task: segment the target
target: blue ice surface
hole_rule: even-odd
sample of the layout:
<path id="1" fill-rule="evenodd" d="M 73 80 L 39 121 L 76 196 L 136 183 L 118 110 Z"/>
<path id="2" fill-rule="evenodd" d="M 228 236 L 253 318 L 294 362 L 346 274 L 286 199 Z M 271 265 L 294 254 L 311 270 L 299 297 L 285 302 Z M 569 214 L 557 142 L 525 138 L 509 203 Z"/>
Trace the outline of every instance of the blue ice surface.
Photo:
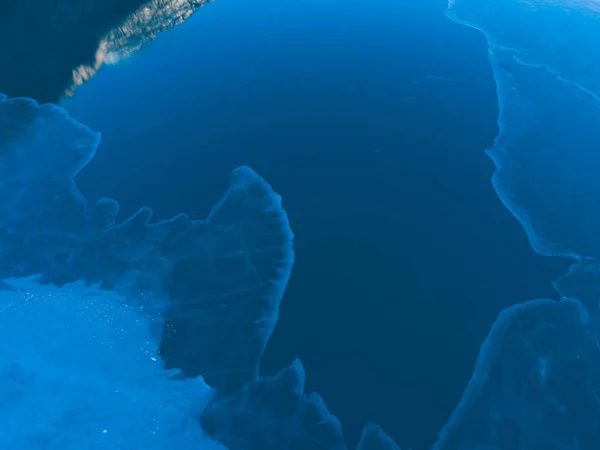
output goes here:
<path id="1" fill-rule="evenodd" d="M 460 402 L 440 434 L 434 450 L 496 450 L 511 449 L 578 450 L 597 449 L 600 441 L 600 352 L 598 307 L 600 299 L 600 242 L 598 238 L 600 187 L 597 176 L 600 168 L 600 58 L 600 5 L 596 2 L 521 0 L 451 0 L 447 12 L 452 21 L 483 31 L 489 44 L 489 58 L 494 72 L 500 109 L 498 121 L 500 132 L 489 154 L 497 168 L 492 180 L 499 197 L 525 228 L 533 248 L 543 255 L 570 257 L 574 262 L 570 271 L 554 283 L 561 300 L 535 300 L 514 306 L 501 313 L 481 348 L 476 367 Z"/>
<path id="2" fill-rule="evenodd" d="M 448 16 L 457 22 L 481 30 L 487 38 L 489 46 L 489 58 L 494 72 L 500 109 L 498 121 L 500 131 L 493 148 L 488 151 L 498 168 L 492 181 L 501 199 L 524 226 L 535 250 L 542 254 L 596 258 L 600 257 L 600 242 L 595 231 L 600 225 L 600 215 L 597 211 L 600 191 L 597 174 L 600 169 L 600 154 L 597 150 L 600 137 L 600 56 L 600 8 L 596 2 L 583 2 L 568 0 L 481 0 L 452 0 L 448 9 Z"/>
<path id="3" fill-rule="evenodd" d="M 596 449 L 600 438 L 598 423 L 600 416 L 600 405 L 598 394 L 600 387 L 600 350 L 596 329 L 579 300 L 565 299 L 559 301 L 542 299 L 526 302 L 503 311 L 498 318 L 483 345 L 472 377 L 459 404 L 441 433 L 434 450 L 562 449 Z"/>
<path id="4" fill-rule="evenodd" d="M 160 313 L 166 322 L 173 323 L 183 316 L 199 315 L 203 320 L 201 330 L 177 330 L 188 333 L 187 339 L 194 342 L 193 350 L 167 351 L 166 360 L 194 357 L 205 379 L 214 387 L 221 382 L 241 382 L 256 376 L 258 360 L 277 320 L 278 307 L 293 263 L 292 234 L 280 199 L 260 177 L 247 167 L 238 168 L 232 173 L 230 186 L 224 197 L 213 209 L 206 220 L 192 220 L 183 214 L 166 221 L 151 223 L 152 210 L 143 208 L 121 223 L 115 223 L 119 205 L 113 200 L 103 199 L 90 206 L 75 187 L 73 177 L 93 158 L 101 136 L 70 118 L 63 109 L 52 105 L 38 105 L 30 99 L 11 99 L 0 103 L 2 126 L 0 130 L 0 244 L 1 252 L 0 274 L 2 278 L 40 275 L 40 282 L 59 285 L 76 282 L 95 283 L 126 296 L 140 298 L 149 293 L 169 298 L 168 305 L 153 305 L 151 313 Z M 224 333 L 225 323 L 232 333 Z M 176 333 L 167 326 L 167 333 Z"/>
<path id="5" fill-rule="evenodd" d="M 149 323 L 138 308 L 128 305 L 122 296 L 80 283 L 66 285 L 61 288 L 50 285 L 40 285 L 35 279 L 7 279 L 0 295 L 0 444 L 2 449 L 43 450 L 86 449 L 218 449 L 223 448 L 207 437 L 194 417 L 200 414 L 210 395 L 210 389 L 200 377 L 183 379 L 176 370 L 165 370 L 157 354 L 157 344 L 150 334 Z"/>
<path id="6" fill-rule="evenodd" d="M 371 423 L 366 425 L 363 429 L 357 449 L 358 450 L 400 450 L 397 444 L 383 431 L 381 427 L 373 423 Z"/>
<path id="7" fill-rule="evenodd" d="M 235 170 L 227 193 L 204 222 L 181 215 L 164 222 L 151 223 L 151 209 L 144 208 L 122 223 L 116 223 L 118 203 L 107 199 L 90 206 L 76 189 L 73 178 L 94 156 L 100 136 L 69 118 L 63 109 L 29 100 L 0 98 L 0 277 L 4 281 L 0 295 L 2 343 L 0 392 L 3 397 L 0 431 L 5 448 L 217 448 L 217 442 L 232 450 L 345 449 L 340 425 L 318 394 L 304 394 L 304 368 L 298 360 L 272 377 L 258 377 L 258 363 L 274 325 L 293 261 L 292 236 L 280 198 L 248 167 Z M 600 217 L 595 208 L 600 198 L 599 170 L 600 115 L 599 14 L 593 3 L 504 0 L 452 0 L 448 17 L 485 33 L 498 90 L 500 134 L 489 154 L 498 167 L 492 180 L 500 198 L 525 228 L 534 249 L 541 254 L 567 256 L 575 261 L 569 273 L 554 283 L 562 300 L 538 299 L 502 311 L 482 346 L 474 372 L 462 398 L 434 446 L 434 450 L 597 450 L 600 437 L 600 348 L 598 329 L 600 297 L 600 240 L 596 238 Z M 398 449 L 377 425 L 365 426 L 358 450 Z"/>
<path id="8" fill-rule="evenodd" d="M 182 213 L 167 221 L 151 222 L 152 210 L 144 208 L 117 224 L 118 203 L 104 198 L 91 206 L 77 189 L 73 177 L 94 158 L 101 136 L 72 118 L 57 105 L 40 105 L 31 99 L 0 97 L 0 345 L 0 449 L 196 449 L 273 450 L 346 449 L 340 425 L 317 393 L 304 394 L 305 371 L 299 359 L 273 377 L 258 377 L 258 363 L 278 317 L 278 309 L 294 262 L 293 235 L 279 196 L 253 171 L 245 166 L 232 171 L 230 187 L 205 220 L 193 220 Z M 388 449 L 390 440 L 381 429 L 367 425 L 360 450 Z"/>

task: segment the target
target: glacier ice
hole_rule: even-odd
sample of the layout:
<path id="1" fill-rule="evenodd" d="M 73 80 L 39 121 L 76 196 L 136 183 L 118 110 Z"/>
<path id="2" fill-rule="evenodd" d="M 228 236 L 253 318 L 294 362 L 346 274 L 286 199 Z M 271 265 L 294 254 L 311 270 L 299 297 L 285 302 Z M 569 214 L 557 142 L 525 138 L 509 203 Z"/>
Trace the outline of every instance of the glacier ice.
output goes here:
<path id="1" fill-rule="evenodd" d="M 453 20 L 480 30 L 485 34 L 489 45 L 489 57 L 496 81 L 500 109 L 498 121 L 500 131 L 493 148 L 488 151 L 498 167 L 493 180 L 499 196 L 524 226 L 535 250 L 542 254 L 600 258 L 600 243 L 594 231 L 600 226 L 600 216 L 595 212 L 600 195 L 600 185 L 595 181 L 600 167 L 600 155 L 597 150 L 600 138 L 600 66 L 596 62 L 600 56 L 600 32 L 597 6 L 595 2 L 525 0 L 452 0 L 447 13 Z"/>
<path id="2" fill-rule="evenodd" d="M 204 430 L 224 444 L 231 450 L 258 449 L 272 450 L 285 449 L 308 450 L 315 449 L 345 450 L 345 445 L 340 424 L 336 417 L 329 413 L 322 398 L 316 393 L 306 396 L 304 392 L 305 371 L 300 361 L 296 360 L 290 366 L 279 371 L 275 376 L 258 378 L 229 394 L 212 399 L 203 412 L 201 422 Z"/>
<path id="3" fill-rule="evenodd" d="M 165 316 L 166 324 L 161 349 L 168 366 L 180 367 L 187 375 L 201 375 L 214 387 L 235 388 L 258 377 L 258 362 L 277 320 L 279 307 L 293 264 L 292 233 L 279 196 L 273 193 L 269 185 L 248 168 L 237 168 L 232 174 L 232 182 L 224 198 L 212 210 L 201 233 L 186 235 L 178 245 L 183 247 L 165 282 L 165 289 L 170 299 L 170 308 Z M 206 342 L 210 345 L 185 346 L 185 342 Z"/>
<path id="4" fill-rule="evenodd" d="M 304 394 L 304 368 L 299 360 L 272 377 L 259 377 L 258 363 L 278 317 L 278 309 L 294 261 L 293 236 L 279 196 L 252 170 L 244 166 L 233 171 L 227 192 L 205 220 L 193 220 L 182 213 L 168 221 L 151 222 L 152 211 L 146 207 L 118 223 L 118 203 L 105 198 L 90 206 L 74 184 L 74 177 L 93 158 L 101 136 L 69 117 L 64 109 L 25 98 L 6 99 L 3 95 L 0 99 L 0 293 L 0 390 L 3 412 L 0 417 L 0 441 L 4 447 L 28 449 L 113 448 L 218 448 L 222 444 L 233 450 L 346 449 L 340 425 L 317 393 Z M 360 448 L 377 450 L 382 435 L 370 435 Z"/>
<path id="5" fill-rule="evenodd" d="M 579 301 L 571 299 L 557 300 L 534 300 L 508 309 L 501 313 L 484 343 L 472 377 L 459 404 L 441 434 L 435 450 L 462 450 L 541 449 L 556 450 L 595 449 L 600 441 L 600 430 L 597 425 L 600 418 L 600 350 L 596 329 Z"/>
<path id="6" fill-rule="evenodd" d="M 460 402 L 442 431 L 434 450 L 500 450 L 505 449 L 594 450 L 600 441 L 600 346 L 598 322 L 600 241 L 597 237 L 600 221 L 597 211 L 600 189 L 597 179 L 600 157 L 597 151 L 600 138 L 600 66 L 597 62 L 600 42 L 599 10 L 595 2 L 524 0 L 450 0 L 447 14 L 453 21 L 481 30 L 488 40 L 490 61 L 494 72 L 500 109 L 498 121 L 500 131 L 493 148 L 487 151 L 497 166 L 492 181 L 500 198 L 523 225 L 535 250 L 544 255 L 570 257 L 574 262 L 569 272 L 554 283 L 561 300 L 535 300 L 514 306 L 501 313 L 482 346 L 474 372 Z"/>
<path id="7" fill-rule="evenodd" d="M 258 361 L 277 318 L 278 308 L 293 261 L 292 236 L 280 199 L 263 180 L 248 168 L 242 167 L 232 173 L 230 189 L 205 221 L 195 221 L 182 214 L 168 221 L 150 223 L 152 211 L 146 207 L 121 223 L 117 223 L 118 203 L 105 198 L 90 206 L 76 188 L 73 178 L 94 156 L 100 136 L 70 118 L 63 109 L 53 105 L 39 105 L 31 99 L 7 99 L 3 97 L 0 106 L 0 275 L 5 280 L 36 276 L 36 283 L 21 288 L 37 295 L 71 307 L 73 316 L 63 315 L 63 322 L 47 317 L 55 328 L 67 327 L 73 335 L 61 345 L 54 345 L 57 366 L 64 372 L 69 372 L 68 343 L 78 341 L 77 330 L 68 328 L 78 312 L 104 301 L 118 303 L 117 295 L 128 299 L 122 306 L 132 310 L 111 325 L 123 330 L 147 323 L 149 336 L 135 336 L 141 342 L 148 339 L 143 355 L 160 353 L 169 366 L 183 370 L 186 379 L 193 380 L 200 374 L 218 392 L 239 388 L 242 383 L 256 378 Z M 152 379 L 166 371 L 159 359 L 152 371 L 141 365 L 131 372 L 132 380 Z M 110 342 L 115 363 L 121 358 L 138 360 L 140 352 Z M 103 365 L 81 365 L 81 370 L 108 378 L 108 354 Z M 73 283 L 82 283 L 81 289 L 97 287 L 115 296 L 98 297 L 72 288 Z M 21 334 L 29 327 L 36 327 L 35 317 L 27 317 L 28 308 L 19 308 L 18 313 L 23 315 Z M 9 331 L 13 319 L 9 309 L 3 309 L 1 329 Z M 84 329 L 97 337 L 110 331 L 109 323 L 101 330 Z M 177 322 L 183 316 L 198 327 L 190 329 Z M 116 306 L 107 303 L 105 311 L 95 312 L 95 317 L 110 313 Z M 3 360 L 8 361 L 17 356 L 3 347 Z M 90 347 L 87 359 L 92 364 L 97 351 Z M 60 302 L 57 298 L 71 291 L 75 293 Z M 28 343 L 15 338 L 10 341 L 18 351 L 17 343 Z M 130 365 L 119 363 L 112 369 L 127 369 Z M 50 303 L 43 299 L 38 302 L 51 310 Z M 6 372 L 3 382 L 9 382 L 12 376 Z M 3 285 L 11 292 L 14 282 Z M 92 337 L 80 344 L 94 344 Z M 85 354 L 85 346 L 77 351 Z"/>
<path id="8" fill-rule="evenodd" d="M 397 444 L 376 424 L 372 423 L 366 425 L 363 429 L 359 443 L 356 450 L 400 450 Z"/>
<path id="9" fill-rule="evenodd" d="M 0 280 L 0 331 L 1 335 L 0 392 L 3 397 L 0 436 L 14 448 L 76 448 L 84 441 L 88 448 L 170 448 L 218 448 L 219 444 L 233 450 L 346 449 L 340 425 L 318 394 L 304 394 L 304 368 L 299 360 L 270 378 L 258 376 L 259 360 L 276 321 L 281 299 L 293 264 L 292 233 L 278 195 L 249 167 L 234 170 L 228 191 L 206 220 L 193 220 L 182 213 L 169 221 L 151 222 L 152 211 L 145 207 L 119 224 L 117 202 L 105 198 L 89 206 L 72 179 L 93 157 L 101 137 L 56 107 L 25 99 L 7 99 L 0 94 Z M 598 331 L 600 296 L 600 241 L 596 237 L 600 222 L 596 209 L 600 194 L 596 175 L 600 168 L 600 82 L 598 9 L 594 2 L 499 0 L 451 0 L 447 15 L 456 22 L 479 29 L 486 35 L 500 105 L 498 138 L 488 153 L 498 166 L 492 181 L 502 201 L 522 223 L 536 252 L 569 257 L 575 261 L 568 274 L 555 282 L 561 301 L 542 299 L 519 304 L 501 313 L 482 346 L 474 372 L 460 402 L 440 434 L 434 450 L 494 450 L 517 449 L 595 450 L 600 439 L 600 347 Z M 378 425 L 368 424 L 363 431 L 357 450 L 399 449 Z M 143 408 L 143 414 L 130 415 L 131 408 Z M 75 353 L 82 363 L 72 364 Z"/>
<path id="10" fill-rule="evenodd" d="M 137 298 L 153 293 L 169 297 L 169 303 L 145 309 L 166 323 L 161 352 L 168 364 L 203 377 L 213 386 L 225 379 L 232 383 L 239 383 L 256 375 L 258 361 L 275 323 L 281 298 L 293 263 L 292 236 L 279 196 L 248 167 L 237 168 L 232 174 L 229 190 L 204 221 L 179 215 L 170 220 L 151 223 L 152 210 L 143 208 L 122 223 L 116 223 L 118 203 L 104 198 L 90 207 L 75 186 L 73 178 L 92 158 L 99 142 L 99 135 L 71 119 L 64 110 L 53 105 L 39 105 L 30 99 L 11 99 L 0 102 L 0 246 L 2 250 L 0 272 L 1 278 L 40 275 L 40 282 L 60 285 L 73 282 L 98 283 L 104 288 Z M 188 330 L 180 317 L 201 316 L 203 326 Z M 177 339 L 194 342 L 193 346 L 180 345 L 174 350 Z M 195 362 L 193 368 L 185 365 L 191 358 Z"/>
<path id="11" fill-rule="evenodd" d="M 78 283 L 59 288 L 49 285 L 41 285 L 34 279 L 7 279 L 0 294 L 0 446 L 5 449 L 40 450 L 99 449 L 161 449 L 170 448 L 215 450 L 223 448 L 207 437 L 194 417 L 200 413 L 209 397 L 209 388 L 200 377 L 183 379 L 176 370 L 165 370 L 157 355 L 157 345 L 150 335 L 148 322 L 137 308 L 127 305 L 123 296 Z"/>

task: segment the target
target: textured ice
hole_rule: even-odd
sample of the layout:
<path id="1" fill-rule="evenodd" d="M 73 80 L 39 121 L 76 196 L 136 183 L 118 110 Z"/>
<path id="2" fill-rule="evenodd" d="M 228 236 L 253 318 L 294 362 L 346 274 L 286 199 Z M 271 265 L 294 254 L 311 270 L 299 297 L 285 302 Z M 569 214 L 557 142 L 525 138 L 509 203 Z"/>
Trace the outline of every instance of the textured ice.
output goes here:
<path id="1" fill-rule="evenodd" d="M 600 440 L 600 397 L 600 351 L 596 330 L 582 305 L 577 300 L 563 299 L 562 301 L 546 300 L 534 300 L 506 310 L 499 316 L 483 346 L 473 375 L 458 406 L 441 434 L 435 450 L 483 450 L 522 449 L 567 450 L 596 449 Z"/>
<path id="2" fill-rule="evenodd" d="M 168 304 L 153 304 L 147 313 L 163 316 L 167 324 L 161 352 L 170 366 L 183 366 L 185 360 L 193 359 L 195 375 L 201 373 L 212 386 L 227 381 L 238 383 L 256 376 L 258 360 L 277 320 L 278 307 L 293 263 L 292 236 L 280 199 L 261 178 L 248 168 L 242 167 L 233 172 L 229 189 L 221 202 L 216 205 L 206 220 L 191 220 L 187 215 L 179 215 L 170 220 L 151 223 L 152 210 L 145 207 L 121 223 L 116 223 L 118 204 L 105 198 L 90 206 L 76 188 L 73 179 L 80 169 L 92 159 L 99 142 L 99 135 L 68 117 L 64 110 L 53 105 L 40 105 L 29 99 L 12 99 L 0 102 L 0 274 L 1 278 L 40 275 L 40 282 L 60 285 L 73 282 L 98 283 L 103 287 L 137 299 L 148 293 L 170 298 Z M 202 326 L 191 331 L 178 321 L 182 317 L 201 316 Z M 176 351 L 169 346 L 178 333 L 194 346 L 182 346 Z"/>
<path id="3" fill-rule="evenodd" d="M 261 178 L 247 167 L 233 171 L 230 188 L 205 221 L 193 220 L 182 214 L 168 221 L 150 223 L 151 210 L 145 207 L 121 223 L 116 222 L 118 207 L 116 201 L 104 199 L 90 206 L 76 188 L 73 178 L 93 157 L 99 142 L 99 135 L 70 118 L 64 110 L 54 105 L 39 105 L 31 99 L 3 99 L 0 109 L 0 277 L 4 280 L 35 276 L 39 286 L 27 285 L 24 290 L 37 292 L 40 304 L 49 305 L 46 296 L 53 299 L 68 295 L 56 308 L 67 303 L 74 308 L 72 318 L 65 313 L 61 321 L 52 321 L 55 328 L 70 327 L 81 309 L 87 311 L 101 300 L 116 302 L 125 297 L 127 307 L 136 312 L 119 318 L 118 329 L 139 328 L 138 320 L 148 328 L 146 353 L 155 354 L 161 341 L 160 357 L 154 370 L 144 372 L 142 365 L 130 374 L 133 378 L 146 380 L 163 371 L 162 359 L 170 366 L 183 370 L 186 377 L 194 380 L 199 373 L 215 390 L 212 395 L 213 399 L 257 378 L 258 361 L 277 319 L 278 307 L 293 263 L 292 236 L 280 199 Z M 129 365 L 117 364 L 119 359 L 138 358 L 129 346 L 115 345 L 112 349 L 115 365 L 104 364 L 79 368 L 97 379 L 109 376 L 109 369 L 128 369 Z M 71 337 L 54 347 L 57 367 L 65 373 L 69 372 L 69 342 L 77 342 L 77 331 L 74 327 Z M 11 347 L 3 347 L 2 361 L 7 364 L 20 354 L 21 360 L 29 358 L 17 344 L 30 345 L 31 341 L 21 341 L 15 337 Z M 113 293 L 105 297 L 83 295 L 69 283 L 78 283 Z M 23 334 L 30 327 L 36 327 L 36 317 L 24 317 L 19 326 Z M 0 317 L 2 330 L 13 323 L 9 308 Z M 103 336 L 112 329 L 104 322 L 106 330 L 95 330 L 93 336 Z M 113 313 L 116 306 L 108 304 L 105 314 Z M 90 347 L 90 365 L 97 353 Z M 15 439 L 27 437 L 15 430 Z M 7 374 L 3 381 L 9 383 L 13 375 Z M 201 411 L 195 411 L 194 419 L 198 422 Z M 91 346 L 93 338 L 80 343 Z M 25 314 L 30 309 L 21 307 L 20 313 Z M 31 370 L 38 370 L 31 359 Z M 184 316 L 192 327 L 181 321 Z M 96 318 L 104 313 L 96 310 Z M 52 352 L 43 352 L 51 359 Z"/>
<path id="4" fill-rule="evenodd" d="M 215 449 L 222 448 L 205 436 L 195 418 L 201 411 L 209 396 L 209 389 L 201 378 L 183 379 L 176 370 L 166 371 L 157 355 L 157 345 L 150 335 L 147 321 L 137 308 L 127 305 L 120 295 L 75 283 L 61 288 L 40 285 L 33 280 L 13 279 L 6 282 L 0 296 L 0 444 L 3 449 L 40 450 L 113 449 Z"/>
<path id="5" fill-rule="evenodd" d="M 2 448 L 214 448 L 216 441 L 232 450 L 345 450 L 340 424 L 318 394 L 304 394 L 304 368 L 298 360 L 272 377 L 258 376 L 259 361 L 277 319 L 278 310 L 293 263 L 292 234 L 278 195 L 249 167 L 234 170 L 228 191 L 206 220 L 193 220 L 182 214 L 168 221 L 151 222 L 152 211 L 145 207 L 126 220 L 117 224 L 118 203 L 104 199 L 90 206 L 76 188 L 72 178 L 94 157 L 100 135 L 69 118 L 63 109 L 26 99 L 6 99 L 0 95 L 0 277 L 4 282 L 0 298 L 0 387 Z M 492 180 L 500 198 L 523 225 L 535 250 L 543 254 L 567 256 L 576 260 L 569 273 L 555 283 L 562 300 L 532 300 L 503 311 L 485 341 L 471 379 L 460 402 L 440 434 L 434 450 L 597 450 L 600 436 L 600 347 L 598 336 L 600 293 L 600 216 L 595 209 L 600 202 L 600 152 L 600 22 L 598 2 L 519 0 L 452 0 L 447 13 L 455 21 L 481 30 L 486 35 L 500 103 L 499 134 L 489 154 L 498 167 Z M 368 424 L 364 430 L 357 450 L 398 450 L 398 446 L 376 425 Z"/>
<path id="6" fill-rule="evenodd" d="M 292 234 L 280 197 L 252 170 L 244 166 L 233 171 L 229 189 L 205 220 L 192 220 L 183 213 L 167 221 L 151 222 L 152 210 L 145 208 L 118 224 L 118 202 L 105 198 L 90 206 L 74 184 L 74 176 L 93 159 L 101 136 L 70 118 L 62 107 L 38 104 L 32 99 L 0 99 L 0 280 L 0 442 L 0 448 L 39 449 L 122 449 L 217 448 L 217 441 L 233 450 L 346 449 L 340 425 L 317 393 L 304 394 L 304 368 L 298 360 L 272 377 L 258 377 L 258 363 L 276 322 L 279 307 L 293 263 Z M 360 448 L 378 450 L 382 435 L 369 435 Z"/>
<path id="7" fill-rule="evenodd" d="M 600 184 L 596 181 L 600 163 L 600 58 L 600 8 L 597 2 L 521 0 L 451 0 L 447 15 L 457 22 L 481 30 L 488 40 L 490 61 L 495 75 L 500 110 L 498 122 L 500 131 L 493 148 L 487 151 L 498 167 L 492 179 L 498 195 L 523 225 L 535 250 L 542 254 L 574 258 L 575 262 L 568 274 L 554 282 L 562 300 L 535 300 L 509 308 L 501 313 L 484 343 L 472 377 L 459 404 L 441 433 L 434 450 L 501 450 L 505 449 L 594 450 L 600 441 L 600 348 L 598 330 L 598 307 L 600 299 L 600 273 L 597 261 L 600 251 L 598 203 L 600 199 Z"/>
<path id="8" fill-rule="evenodd" d="M 498 0 L 452 0 L 447 14 L 456 21 L 481 30 L 487 36 L 490 60 L 496 80 L 500 109 L 499 122 L 500 132 L 494 146 L 489 153 L 498 166 L 493 182 L 501 198 L 525 227 L 534 248 L 542 254 L 598 258 L 600 254 L 600 242 L 595 231 L 600 227 L 600 216 L 597 212 L 600 190 L 597 175 L 600 169 L 600 153 L 597 148 L 600 137 L 600 47 L 600 8 L 596 1 Z"/>
<path id="9" fill-rule="evenodd" d="M 361 435 L 357 450 L 400 450 L 397 444 L 383 431 L 381 427 L 376 424 L 370 423 L 365 426 Z"/>
<path id="10" fill-rule="evenodd" d="M 306 396 L 304 392 L 305 371 L 300 361 L 296 360 L 288 367 L 283 369 L 273 377 L 258 378 L 234 392 L 211 401 L 203 413 L 201 424 L 206 431 L 232 450 L 257 449 L 273 450 L 282 449 L 307 450 L 318 449 L 346 450 L 340 424 L 336 417 L 329 413 L 322 398 L 316 393 Z"/>

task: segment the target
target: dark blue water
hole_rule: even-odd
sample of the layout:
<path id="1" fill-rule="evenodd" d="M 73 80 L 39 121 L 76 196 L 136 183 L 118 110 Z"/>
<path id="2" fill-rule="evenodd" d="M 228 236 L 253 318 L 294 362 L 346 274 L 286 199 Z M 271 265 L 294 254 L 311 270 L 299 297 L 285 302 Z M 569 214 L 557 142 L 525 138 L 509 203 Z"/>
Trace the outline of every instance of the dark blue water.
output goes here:
<path id="1" fill-rule="evenodd" d="M 250 165 L 282 195 L 296 238 L 297 258 L 281 311 L 281 317 L 262 363 L 263 373 L 272 373 L 299 356 L 307 366 L 307 391 L 320 391 L 332 412 L 340 418 L 351 447 L 366 421 L 378 421 L 404 448 L 427 449 L 457 403 L 470 376 L 480 345 L 500 309 L 533 297 L 555 297 L 550 281 L 566 270 L 562 262 L 535 255 L 520 225 L 500 203 L 489 181 L 494 165 L 483 152 L 496 136 L 497 100 L 484 37 L 474 30 L 454 24 L 444 14 L 445 2 L 408 0 L 354 1 L 254 1 L 226 0 L 203 7 L 191 20 L 164 35 L 126 62 L 105 69 L 65 104 L 74 117 L 104 134 L 97 158 L 77 177 L 78 186 L 91 200 L 104 196 L 116 198 L 127 216 L 143 204 L 152 206 L 158 220 L 185 211 L 202 218 L 226 189 L 230 170 L 242 164 Z"/>

